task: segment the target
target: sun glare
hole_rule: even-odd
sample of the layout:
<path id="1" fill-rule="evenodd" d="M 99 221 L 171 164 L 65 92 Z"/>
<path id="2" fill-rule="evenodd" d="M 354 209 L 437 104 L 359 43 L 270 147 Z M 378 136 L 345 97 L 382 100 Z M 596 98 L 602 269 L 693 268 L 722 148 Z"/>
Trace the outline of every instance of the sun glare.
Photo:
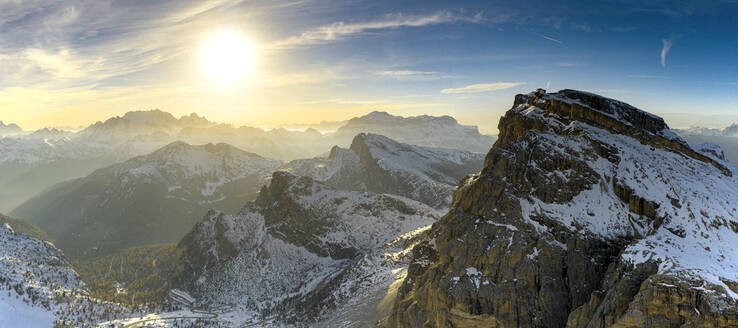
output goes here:
<path id="1" fill-rule="evenodd" d="M 221 83 L 230 84 L 244 79 L 253 69 L 255 57 L 254 48 L 247 38 L 240 34 L 232 31 L 222 31 L 208 39 L 203 47 L 201 55 L 201 60 L 204 70 L 213 78 Z"/>

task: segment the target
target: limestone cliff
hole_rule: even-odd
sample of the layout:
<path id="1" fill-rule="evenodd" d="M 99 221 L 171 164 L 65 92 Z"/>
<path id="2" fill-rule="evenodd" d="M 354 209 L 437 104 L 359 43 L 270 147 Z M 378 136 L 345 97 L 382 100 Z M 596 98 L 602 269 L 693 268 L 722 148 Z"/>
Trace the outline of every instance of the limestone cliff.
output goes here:
<path id="1" fill-rule="evenodd" d="M 720 158 L 703 155 L 671 132 L 662 119 L 621 102 L 581 91 L 565 90 L 549 94 L 540 89 L 535 92 L 516 96 L 513 107 L 499 120 L 499 139 L 487 155 L 482 171 L 461 181 L 448 213 L 433 226 L 414 249 L 411 263 L 391 314 L 384 323 L 390 327 L 738 327 L 738 269 L 738 210 L 738 169 Z"/>

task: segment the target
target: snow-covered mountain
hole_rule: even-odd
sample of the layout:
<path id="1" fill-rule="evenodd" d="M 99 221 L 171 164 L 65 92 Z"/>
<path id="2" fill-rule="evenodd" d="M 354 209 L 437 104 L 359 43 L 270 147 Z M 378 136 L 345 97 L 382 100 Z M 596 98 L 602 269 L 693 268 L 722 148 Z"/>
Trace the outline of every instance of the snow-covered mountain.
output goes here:
<path id="1" fill-rule="evenodd" d="M 335 188 L 347 190 L 363 190 L 379 193 L 395 194 L 419 201 L 436 208 L 446 208 L 451 202 L 451 196 L 459 181 L 468 174 L 477 172 L 481 169 L 485 154 L 460 150 L 424 147 L 401 143 L 381 135 L 361 133 L 354 137 L 349 149 L 333 147 L 328 157 L 297 160 L 289 162 L 283 169 L 297 175 L 311 177 L 316 180 L 322 181 Z"/>
<path id="2" fill-rule="evenodd" d="M 335 134 L 336 138 L 348 140 L 359 133 L 373 133 L 383 135 L 403 143 L 429 147 L 459 149 L 476 152 L 487 152 L 495 141 L 495 137 L 480 134 L 476 126 L 461 125 L 453 118 L 449 116 L 434 117 L 425 115 L 412 117 L 405 117 L 392 115 L 386 112 L 375 111 L 363 116 L 350 119 L 346 124 L 338 129 Z"/>
<path id="3" fill-rule="evenodd" d="M 485 152 L 495 138 L 479 134 L 476 127 L 459 125 L 453 118 L 424 116 L 405 118 L 377 112 L 347 121 L 343 129 L 333 133 L 323 134 L 311 128 L 299 132 L 280 128 L 268 130 L 245 126 L 240 127 L 212 122 L 194 113 L 177 118 L 169 113 L 158 110 L 128 112 L 124 115 L 96 123 L 78 132 L 72 132 L 51 128 L 41 129 L 31 133 L 3 137 L 0 133 L 0 169 L 4 174 L 0 175 L 0 190 L 13 190 L 13 192 L 0 192 L 0 211 L 9 211 L 25 200 L 59 182 L 88 175 L 94 170 L 141 155 L 147 154 L 172 142 L 181 141 L 192 144 L 227 143 L 248 151 L 272 158 L 286 160 L 323 155 L 333 145 L 348 147 L 357 133 L 370 132 L 383 134 L 401 142 L 429 146 L 462 149 Z"/>
<path id="4" fill-rule="evenodd" d="M 738 168 L 715 155 L 714 147 L 693 148 L 671 131 L 662 119 L 618 101 L 575 90 L 547 93 L 540 89 L 533 93 L 516 96 L 513 107 L 499 120 L 500 135 L 480 174 L 466 179 L 457 190 L 449 213 L 434 225 L 413 250 L 413 260 L 386 326 L 393 327 L 427 326 L 558 327 L 738 327 L 738 221 Z"/>
<path id="5" fill-rule="evenodd" d="M 246 150 L 278 159 L 290 159 L 310 157 L 320 154 L 332 145 L 333 140 L 313 129 L 308 129 L 304 131 L 292 131 L 281 129 L 266 130 L 259 128 L 245 126 L 239 127 L 234 127 L 228 124 L 221 124 L 205 128 L 185 128 L 177 134 L 177 138 L 193 143 L 216 142 L 225 142 Z"/>
<path id="6" fill-rule="evenodd" d="M 12 123 L 6 124 L 2 121 L 0 121 L 0 137 L 2 137 L 8 135 L 12 135 L 19 134 L 23 132 L 22 128 L 16 124 Z"/>
<path id="7" fill-rule="evenodd" d="M 717 145 L 724 150 L 725 159 L 735 164 L 738 164 L 738 124 L 734 123 L 723 129 L 717 129 L 694 127 L 687 129 L 683 129 L 675 130 L 675 132 L 688 142 L 691 144 L 702 144 L 707 143 Z"/>
<path id="8" fill-rule="evenodd" d="M 234 213 L 245 202 L 254 198 L 271 173 L 280 166 L 282 162 L 261 157 L 226 144 L 194 146 L 181 142 L 175 142 L 147 155 L 136 157 L 125 162 L 100 169 L 85 177 L 59 184 L 22 204 L 11 213 L 17 217 L 22 217 L 46 230 L 58 241 L 57 245 L 69 253 L 76 256 L 83 252 L 113 248 L 117 249 L 141 244 L 178 241 L 198 219 L 212 207 Z"/>
<path id="9" fill-rule="evenodd" d="M 722 129 L 712 128 L 696 127 L 692 127 L 684 129 L 678 129 L 674 131 L 678 133 L 693 134 L 698 134 L 710 136 L 719 136 L 738 137 L 738 123 L 734 123 Z"/>
<path id="10" fill-rule="evenodd" d="M 216 124 L 194 113 L 177 119 L 170 113 L 159 110 L 150 110 L 148 111 L 131 111 L 122 116 L 116 116 L 105 121 L 93 124 L 78 133 L 80 138 L 101 143 L 115 144 L 126 141 L 137 136 L 163 133 L 171 135 L 177 133 L 185 128 L 192 127 L 208 127 Z"/>
<path id="11" fill-rule="evenodd" d="M 90 297 L 87 289 L 60 251 L 51 243 L 34 239 L 25 234 L 15 233 L 8 224 L 0 224 L 0 327 L 34 328 L 39 327 L 93 327 L 98 322 L 131 315 L 130 310 L 111 303 L 105 303 Z"/>
<path id="12" fill-rule="evenodd" d="M 231 322 L 236 327 L 248 322 L 299 322 L 320 320 L 337 307 L 352 305 L 358 307 L 361 299 L 379 303 L 383 294 L 401 271 L 401 251 L 414 234 L 402 236 L 432 223 L 439 217 L 437 211 L 418 202 L 391 195 L 337 190 L 307 177 L 298 177 L 285 172 L 275 172 L 269 186 L 265 186 L 256 200 L 247 204 L 237 215 L 227 215 L 212 211 L 177 245 L 183 255 L 179 272 L 172 277 L 172 287 L 188 290 L 202 303 L 235 305 L 233 312 L 242 313 L 241 322 Z"/>

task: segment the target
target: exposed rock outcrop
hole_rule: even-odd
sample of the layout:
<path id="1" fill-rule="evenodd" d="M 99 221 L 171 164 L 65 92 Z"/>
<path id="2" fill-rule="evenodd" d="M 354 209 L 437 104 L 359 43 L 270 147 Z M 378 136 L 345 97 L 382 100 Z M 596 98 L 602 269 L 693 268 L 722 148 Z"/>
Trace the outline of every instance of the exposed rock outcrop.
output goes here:
<path id="1" fill-rule="evenodd" d="M 458 181 L 466 175 L 480 170 L 484 159 L 484 154 L 460 150 L 424 147 L 402 143 L 380 135 L 362 133 L 355 136 L 349 149 L 333 146 L 328 158 L 316 158 L 291 161 L 282 168 L 298 175 L 309 176 L 338 189 L 375 192 L 398 195 L 419 201 L 435 208 L 447 208 L 451 201 L 451 197 Z"/>
<path id="2" fill-rule="evenodd" d="M 738 168 L 694 150 L 670 131 L 664 120 L 621 102 L 580 91 L 564 90 L 550 95 L 541 90 L 530 94 L 516 96 L 514 106 L 500 119 L 498 140 L 487 155 L 482 171 L 461 181 L 448 214 L 438 221 L 413 251 L 413 258 L 391 315 L 384 324 L 389 327 L 721 327 L 736 325 L 737 295 L 730 287 L 737 275 L 738 255 L 731 244 L 738 241 L 732 222 L 738 221 L 738 181 L 734 176 Z"/>
<path id="3" fill-rule="evenodd" d="M 333 189 L 325 184 L 306 177 L 299 177 L 279 170 L 273 174 L 269 185 L 263 187 L 256 200 L 248 203 L 237 215 L 226 215 L 212 210 L 176 247 L 183 254 L 171 279 L 171 287 L 186 290 L 200 299 L 208 302 L 233 304 L 240 312 L 249 313 L 256 317 L 277 317 L 281 323 L 290 323 L 319 320 L 333 309 L 362 303 L 373 304 L 382 300 L 375 298 L 394 281 L 407 263 L 407 257 L 400 252 L 419 233 L 411 234 L 414 230 L 428 226 L 438 218 L 439 212 L 421 203 L 396 196 Z M 372 306 L 364 306 L 362 312 Z"/>

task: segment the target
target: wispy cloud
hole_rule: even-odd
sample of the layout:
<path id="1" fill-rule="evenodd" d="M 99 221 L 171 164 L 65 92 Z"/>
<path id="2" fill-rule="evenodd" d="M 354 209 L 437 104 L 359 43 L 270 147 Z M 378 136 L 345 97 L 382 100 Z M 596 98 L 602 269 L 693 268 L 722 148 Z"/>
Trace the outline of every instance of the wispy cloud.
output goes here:
<path id="1" fill-rule="evenodd" d="M 526 84 L 526 82 L 495 82 L 497 83 L 474 84 L 459 88 L 450 88 L 441 90 L 442 93 L 449 94 L 472 93 L 486 92 L 507 89 Z"/>
<path id="2" fill-rule="evenodd" d="M 667 56 L 671 49 L 673 44 L 672 40 L 666 39 L 662 39 L 662 49 L 660 54 L 661 62 L 661 66 L 664 67 L 666 66 L 666 60 Z"/>
<path id="3" fill-rule="evenodd" d="M 580 30 L 584 32 L 592 32 L 594 29 L 588 24 L 582 24 L 572 23 L 572 28 L 578 30 Z"/>
<path id="4" fill-rule="evenodd" d="M 376 72 L 375 75 L 382 77 L 395 79 L 405 81 L 417 81 L 436 80 L 446 78 L 450 78 L 451 76 L 442 72 L 430 71 L 401 70 L 386 70 L 384 71 Z"/>
<path id="5" fill-rule="evenodd" d="M 571 67 L 578 66 L 574 63 L 568 62 L 559 62 L 561 63 L 557 63 L 556 66 L 561 67 Z"/>
<path id="6" fill-rule="evenodd" d="M 209 1 L 205 4 L 198 1 L 183 1 L 175 3 L 142 3 L 126 2 L 114 5 L 109 1 L 65 1 L 41 0 L 30 2 L 0 2 L 0 24 L 3 28 L 3 35 L 0 39 L 0 55 L 4 63 L 0 67 L 0 85 L 11 86 L 27 86 L 43 83 L 64 87 L 96 84 L 103 80 L 141 71 L 185 54 L 199 41 L 197 31 L 205 30 L 214 10 L 231 8 L 242 0 Z"/>
<path id="7" fill-rule="evenodd" d="M 563 44 L 563 42 L 557 39 L 541 34 L 533 33 L 535 35 L 542 38 L 559 44 Z"/>
<path id="8" fill-rule="evenodd" d="M 338 41 L 356 35 L 375 30 L 392 29 L 407 27 L 419 27 L 431 25 L 444 24 L 459 22 L 467 22 L 476 23 L 480 22 L 484 19 L 480 13 L 472 16 L 461 15 L 448 11 L 442 11 L 435 14 L 420 16 L 397 14 L 386 15 L 381 19 L 356 23 L 347 23 L 342 21 L 308 30 L 297 36 L 290 37 L 273 43 L 270 48 L 275 49 L 287 49 L 302 46 L 318 44 Z"/>

